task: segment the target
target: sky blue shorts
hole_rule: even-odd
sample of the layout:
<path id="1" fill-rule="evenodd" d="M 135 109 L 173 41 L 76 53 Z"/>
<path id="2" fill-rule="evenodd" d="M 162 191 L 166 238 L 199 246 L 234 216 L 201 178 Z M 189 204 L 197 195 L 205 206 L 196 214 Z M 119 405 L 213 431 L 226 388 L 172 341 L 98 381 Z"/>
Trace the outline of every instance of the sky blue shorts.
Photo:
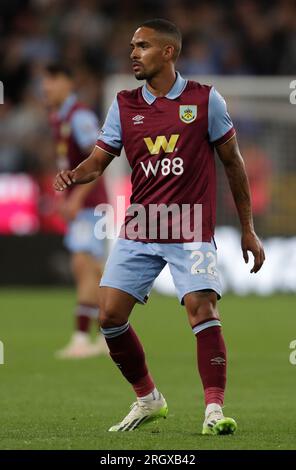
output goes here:
<path id="1" fill-rule="evenodd" d="M 94 258 L 103 259 L 106 257 L 105 241 L 96 238 L 94 231 L 95 225 L 98 221 L 98 216 L 94 216 L 94 208 L 86 208 L 81 210 L 73 221 L 69 223 L 67 233 L 64 239 L 64 243 L 67 249 L 72 253 L 83 252 L 91 254 Z"/>
<path id="2" fill-rule="evenodd" d="M 207 243 L 148 243 L 118 238 L 108 258 L 100 285 L 116 288 L 128 293 L 134 297 L 141 303 L 146 303 L 155 279 L 166 265 L 168 263 L 179 301 L 182 305 L 185 294 L 196 291 L 207 289 L 214 290 L 221 298 L 221 288 L 217 266 L 217 259 L 215 242 Z"/>

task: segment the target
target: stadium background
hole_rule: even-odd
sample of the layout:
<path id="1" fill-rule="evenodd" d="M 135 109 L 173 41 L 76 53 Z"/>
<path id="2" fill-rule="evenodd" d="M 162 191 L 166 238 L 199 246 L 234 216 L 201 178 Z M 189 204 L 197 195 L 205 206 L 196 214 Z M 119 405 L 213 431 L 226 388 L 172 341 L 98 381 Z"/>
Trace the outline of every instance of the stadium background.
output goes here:
<path id="1" fill-rule="evenodd" d="M 296 279 L 296 213 L 295 106 L 290 102 L 291 82 L 296 79 L 296 4 L 289 0 L 265 1 L 241 0 L 212 1 L 148 0 L 139 2 L 110 0 L 2 0 L 0 15 L 0 77 L 4 90 L 4 99 L 0 107 L 0 311 L 0 339 L 4 345 L 4 364 L 0 366 L 2 415 L 1 448 L 296 448 L 291 435 L 295 414 L 289 405 L 295 386 L 296 369 L 289 360 L 291 352 L 290 344 L 296 337 L 295 303 Z M 135 82 L 130 73 L 129 44 L 132 33 L 140 22 L 151 17 L 165 17 L 175 22 L 181 29 L 184 40 L 183 51 L 177 68 L 184 76 L 213 84 L 225 96 L 238 133 L 250 180 L 257 232 L 265 241 L 267 260 L 261 272 L 251 277 L 241 258 L 237 219 L 222 169 L 218 164 L 218 183 L 217 238 L 225 292 L 229 290 L 221 304 L 226 337 L 229 343 L 230 371 L 228 402 L 229 411 L 237 414 L 243 430 L 232 440 L 204 440 L 198 434 L 202 410 L 201 389 L 196 379 L 192 340 L 184 321 L 182 308 L 167 296 L 173 294 L 173 288 L 167 272 L 157 282 L 158 293 L 153 294 L 146 308 L 137 307 L 134 320 L 145 345 L 153 371 L 171 398 L 172 418 L 159 430 L 111 440 L 103 433 L 106 427 L 121 416 L 131 399 L 131 394 L 106 357 L 77 363 L 57 363 L 52 352 L 67 338 L 71 325 L 71 310 L 75 301 L 67 254 L 62 245 L 63 224 L 57 213 L 52 178 L 55 172 L 54 149 L 40 90 L 40 78 L 44 64 L 59 58 L 74 69 L 79 96 L 96 112 L 102 122 L 113 95 L 118 89 L 134 87 Z M 108 169 L 108 190 L 113 199 L 130 174 L 127 165 L 122 157 Z M 169 337 L 163 336 L 167 323 L 172 325 Z M 178 391 L 173 383 L 184 377 Z M 192 404 L 183 412 L 183 402 Z M 272 421 L 276 409 L 276 424 Z"/>

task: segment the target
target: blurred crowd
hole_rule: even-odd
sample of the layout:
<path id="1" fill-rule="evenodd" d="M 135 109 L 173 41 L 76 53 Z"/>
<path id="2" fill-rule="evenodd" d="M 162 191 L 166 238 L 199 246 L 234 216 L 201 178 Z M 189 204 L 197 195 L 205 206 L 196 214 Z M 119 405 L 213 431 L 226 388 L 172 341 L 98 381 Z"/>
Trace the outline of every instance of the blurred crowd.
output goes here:
<path id="1" fill-rule="evenodd" d="M 74 70 L 77 86 L 81 99 L 96 112 L 102 122 L 104 117 L 103 100 L 104 81 L 112 74 L 131 73 L 129 54 L 131 36 L 138 25 L 145 20 L 157 17 L 166 18 L 178 24 L 183 36 L 183 49 L 176 69 L 186 76 L 195 75 L 294 75 L 296 70 L 296 9 L 295 0 L 141 0 L 137 2 L 133 0 L 1 0 L 0 31 L 0 79 L 4 85 L 4 104 L 0 104 L 0 173 L 28 173 L 40 180 L 45 175 L 55 171 L 54 146 L 49 130 L 47 116 L 40 89 L 40 79 L 44 65 L 57 60 L 62 61 Z"/>
<path id="2" fill-rule="evenodd" d="M 34 129 L 30 129 L 33 102 L 38 100 L 38 78 L 43 64 L 58 59 L 63 61 L 75 70 L 78 87 L 84 100 L 102 117 L 102 83 L 110 73 L 131 73 L 129 55 L 131 35 L 139 23 L 151 17 L 164 17 L 173 21 L 180 27 L 183 35 L 183 49 L 178 65 L 180 72 L 186 75 L 224 74 L 248 74 L 257 75 L 294 74 L 296 69 L 296 11 L 295 0 L 144 0 L 137 2 L 130 0 L 1 0 L 0 31 L 0 80 L 4 83 L 6 106 L 0 108 L 0 119 L 10 106 L 22 104 L 21 116 L 12 114 L 13 132 L 17 143 L 21 140 L 25 152 L 34 145 Z M 9 136 L 11 123 L 9 118 L 0 131 L 2 144 L 4 136 Z M 11 162 L 11 148 L 4 158 L 2 150 L 0 160 L 0 171 L 5 169 L 7 159 Z M 26 158 L 26 165 L 30 165 L 30 158 Z M 25 135 L 33 138 L 24 140 Z"/>
<path id="3" fill-rule="evenodd" d="M 0 31 L 0 79 L 4 84 L 5 104 L 0 106 L 0 172 L 37 170 L 53 165 L 52 146 L 40 93 L 40 74 L 44 64 L 58 59 L 63 61 L 75 71 L 77 85 L 82 99 L 103 119 L 103 84 L 109 74 L 131 73 L 129 56 L 131 35 L 141 21 L 154 17 L 165 17 L 176 23 L 181 29 L 183 36 L 183 49 L 177 68 L 185 75 L 222 74 L 251 74 L 256 75 L 293 74 L 296 70 L 296 13 L 295 0 L 142 0 L 138 2 L 131 0 L 1 0 Z"/>

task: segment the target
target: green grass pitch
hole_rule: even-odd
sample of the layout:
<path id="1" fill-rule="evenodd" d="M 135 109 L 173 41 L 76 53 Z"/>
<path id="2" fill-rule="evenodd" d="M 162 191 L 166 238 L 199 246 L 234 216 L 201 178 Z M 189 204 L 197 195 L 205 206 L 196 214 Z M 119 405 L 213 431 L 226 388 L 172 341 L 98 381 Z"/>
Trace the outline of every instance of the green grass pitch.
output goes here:
<path id="1" fill-rule="evenodd" d="M 53 353 L 68 341 L 72 319 L 71 313 L 74 303 L 74 291 L 57 289 L 48 290 L 2 289 L 0 293 L 0 338 L 5 348 L 5 364 L 0 366 L 0 409 L 0 449 L 177 449 L 296 449 L 295 428 L 295 399 L 296 367 L 289 363 L 289 344 L 296 336 L 295 296 L 281 295 L 266 298 L 225 296 L 219 304 L 228 351 L 229 362 L 225 414 L 234 417 L 239 424 L 236 436 L 201 436 L 204 407 L 202 390 L 195 363 L 195 341 L 187 321 L 185 311 L 174 298 L 165 298 L 153 293 L 146 307 L 137 306 L 131 320 L 144 344 L 150 369 L 160 390 L 165 394 L 169 407 L 169 419 L 131 433 L 108 433 L 107 429 L 125 415 L 134 399 L 131 389 L 108 357 L 74 361 L 55 360 Z"/>

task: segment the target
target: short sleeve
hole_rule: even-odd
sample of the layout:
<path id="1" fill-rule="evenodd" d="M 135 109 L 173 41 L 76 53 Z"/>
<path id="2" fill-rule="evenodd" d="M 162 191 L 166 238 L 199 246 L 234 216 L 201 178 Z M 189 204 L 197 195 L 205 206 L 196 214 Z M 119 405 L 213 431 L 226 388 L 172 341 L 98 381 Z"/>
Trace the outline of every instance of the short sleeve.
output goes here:
<path id="1" fill-rule="evenodd" d="M 122 142 L 122 132 L 120 119 L 118 102 L 116 97 L 112 103 L 107 114 L 105 122 L 99 134 L 99 137 L 96 145 L 104 150 L 108 153 L 114 156 L 120 156 L 121 150 L 123 145 Z"/>
<path id="2" fill-rule="evenodd" d="M 213 86 L 210 91 L 209 97 L 208 112 L 208 130 L 209 138 L 210 142 L 216 145 L 220 145 L 224 143 L 228 140 L 235 134 L 235 130 L 231 119 L 227 109 L 226 103 L 224 99 Z"/>
<path id="3" fill-rule="evenodd" d="M 98 120 L 96 116 L 92 111 L 85 109 L 77 109 L 73 114 L 71 120 L 71 125 L 74 138 L 76 142 L 81 149 L 88 149 L 96 144 L 98 129 Z"/>

